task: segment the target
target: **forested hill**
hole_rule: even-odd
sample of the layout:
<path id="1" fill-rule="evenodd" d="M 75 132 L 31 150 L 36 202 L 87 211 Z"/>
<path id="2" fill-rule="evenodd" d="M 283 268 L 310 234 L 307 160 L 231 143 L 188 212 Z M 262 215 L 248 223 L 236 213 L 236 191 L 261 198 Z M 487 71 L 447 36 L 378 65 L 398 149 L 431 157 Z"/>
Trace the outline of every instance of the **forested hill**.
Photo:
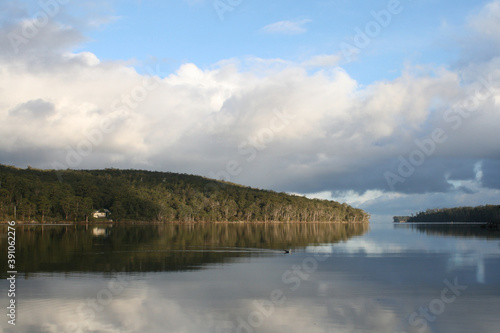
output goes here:
<path id="1" fill-rule="evenodd" d="M 39 170 L 31 168 L 23 169 L 0 165 L 0 221 L 13 219 L 28 221 L 50 222 L 57 221 L 90 221 L 97 220 L 92 216 L 95 211 L 107 212 L 108 216 L 98 220 L 165 222 L 205 222 L 228 221 L 264 222 L 269 221 L 294 222 L 368 222 L 369 215 L 363 211 L 338 202 L 314 199 L 270 191 L 260 190 L 192 175 L 163 172 L 112 169 L 98 170 Z"/>
<path id="2" fill-rule="evenodd" d="M 486 206 L 468 207 L 447 208 L 429 209 L 424 212 L 420 212 L 412 216 L 394 216 L 394 222 L 481 222 L 500 223 L 500 205 L 484 205 Z"/>

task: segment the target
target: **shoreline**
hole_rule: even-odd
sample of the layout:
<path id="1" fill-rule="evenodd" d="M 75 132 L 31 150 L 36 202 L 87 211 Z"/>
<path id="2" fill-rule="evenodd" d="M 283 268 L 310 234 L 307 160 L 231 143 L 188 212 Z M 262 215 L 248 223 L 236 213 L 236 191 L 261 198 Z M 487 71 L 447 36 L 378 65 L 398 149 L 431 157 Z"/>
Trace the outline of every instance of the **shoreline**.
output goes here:
<path id="1" fill-rule="evenodd" d="M 484 222 L 486 221 L 478 222 L 475 221 L 471 222 L 393 222 L 393 224 L 398 225 L 407 225 L 418 224 L 439 225 L 475 225 L 496 224 L 500 224 L 497 222 Z"/>
<path id="2" fill-rule="evenodd" d="M 45 222 L 31 221 L 16 221 L 16 226 L 21 225 L 29 226 L 31 225 L 35 226 L 38 225 L 42 226 L 81 225 L 169 225 L 167 224 L 177 225 L 212 224 L 369 224 L 369 221 L 358 221 L 354 222 L 344 221 L 270 221 L 218 221 L 214 222 L 206 221 L 192 221 L 194 222 L 176 221 L 161 222 L 155 221 L 92 221 L 88 222 L 84 221 L 78 221 L 74 222 L 70 221 Z M 8 225 L 8 221 L 0 221 L 0 225 Z"/>

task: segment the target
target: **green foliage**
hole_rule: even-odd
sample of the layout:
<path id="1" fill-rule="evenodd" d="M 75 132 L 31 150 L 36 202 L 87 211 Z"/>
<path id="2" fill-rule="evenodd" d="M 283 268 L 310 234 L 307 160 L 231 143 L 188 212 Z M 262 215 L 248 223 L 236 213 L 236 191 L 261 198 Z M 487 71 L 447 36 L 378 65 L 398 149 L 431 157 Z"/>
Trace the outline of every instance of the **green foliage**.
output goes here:
<path id="1" fill-rule="evenodd" d="M 408 219 L 408 222 L 481 222 L 500 223 L 500 205 L 484 205 L 486 206 L 468 207 L 447 208 L 437 209 L 429 209 L 424 212 L 420 212 Z"/>
<path id="2" fill-rule="evenodd" d="M 100 170 L 69 170 L 59 171 L 51 170 L 21 169 L 0 165 L 0 219 L 11 219 L 47 221 L 80 221 L 92 219 L 92 212 L 99 209 L 110 209 L 112 220 L 119 221 L 192 222 L 243 221 L 248 222 L 262 221 L 299 222 L 368 222 L 369 214 L 345 204 L 327 200 L 309 199 L 304 197 L 251 188 L 231 183 L 212 180 L 204 177 L 176 173 L 110 169 Z"/>

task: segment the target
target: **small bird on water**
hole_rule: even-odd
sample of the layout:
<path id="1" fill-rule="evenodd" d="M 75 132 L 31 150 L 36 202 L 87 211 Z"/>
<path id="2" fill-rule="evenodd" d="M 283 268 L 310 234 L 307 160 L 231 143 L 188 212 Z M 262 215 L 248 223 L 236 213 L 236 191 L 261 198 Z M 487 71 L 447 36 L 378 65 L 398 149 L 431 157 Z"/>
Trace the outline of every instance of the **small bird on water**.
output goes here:
<path id="1" fill-rule="evenodd" d="M 284 249 L 285 253 L 284 251 L 284 254 L 290 254 L 291 253 L 291 249 L 288 250 Z"/>

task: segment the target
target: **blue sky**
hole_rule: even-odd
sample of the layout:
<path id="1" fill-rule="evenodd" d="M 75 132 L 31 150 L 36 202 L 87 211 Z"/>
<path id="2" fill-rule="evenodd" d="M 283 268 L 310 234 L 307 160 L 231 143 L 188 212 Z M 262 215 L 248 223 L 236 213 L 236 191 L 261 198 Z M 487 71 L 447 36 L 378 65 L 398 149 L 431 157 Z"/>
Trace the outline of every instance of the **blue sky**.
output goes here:
<path id="1" fill-rule="evenodd" d="M 429 208 L 498 203 L 500 196 L 500 133 L 497 128 L 500 118 L 500 1 L 403 0 L 359 1 L 336 0 L 308 1 L 190 0 L 167 1 L 8 1 L 0 3 L 0 163 L 22 167 L 55 168 L 129 168 L 192 173 L 262 188 L 344 201 L 367 210 L 381 220 Z"/>
<path id="2" fill-rule="evenodd" d="M 101 59 L 120 60 L 135 59 L 140 64 L 156 59 L 165 62 L 165 66 L 173 71 L 182 63 L 191 62 L 202 68 L 209 68 L 223 59 L 254 57 L 269 59 L 277 58 L 296 62 L 300 62 L 315 55 L 340 53 L 344 43 L 355 46 L 354 39 L 358 32 L 357 28 L 363 31 L 375 20 L 374 14 L 387 10 L 389 1 L 370 1 L 369 5 L 362 1 L 245 1 L 231 7 L 227 1 L 201 1 L 116 1 L 100 10 L 111 22 L 97 29 L 88 31 L 89 42 L 82 45 L 82 49 L 92 52 Z M 458 47 L 448 40 L 459 38 L 460 29 L 468 15 L 479 10 L 486 1 L 455 1 L 452 6 L 450 1 L 402 1 L 395 5 L 398 10 L 397 14 L 391 13 L 387 27 L 381 27 L 379 32 L 360 53 L 357 59 L 343 59 L 341 63 L 351 75 L 364 84 L 383 79 L 392 79 L 401 73 L 406 63 L 416 62 L 450 66 L 457 60 Z M 274 30 L 264 28 L 278 22 L 290 22 L 289 26 Z"/>

